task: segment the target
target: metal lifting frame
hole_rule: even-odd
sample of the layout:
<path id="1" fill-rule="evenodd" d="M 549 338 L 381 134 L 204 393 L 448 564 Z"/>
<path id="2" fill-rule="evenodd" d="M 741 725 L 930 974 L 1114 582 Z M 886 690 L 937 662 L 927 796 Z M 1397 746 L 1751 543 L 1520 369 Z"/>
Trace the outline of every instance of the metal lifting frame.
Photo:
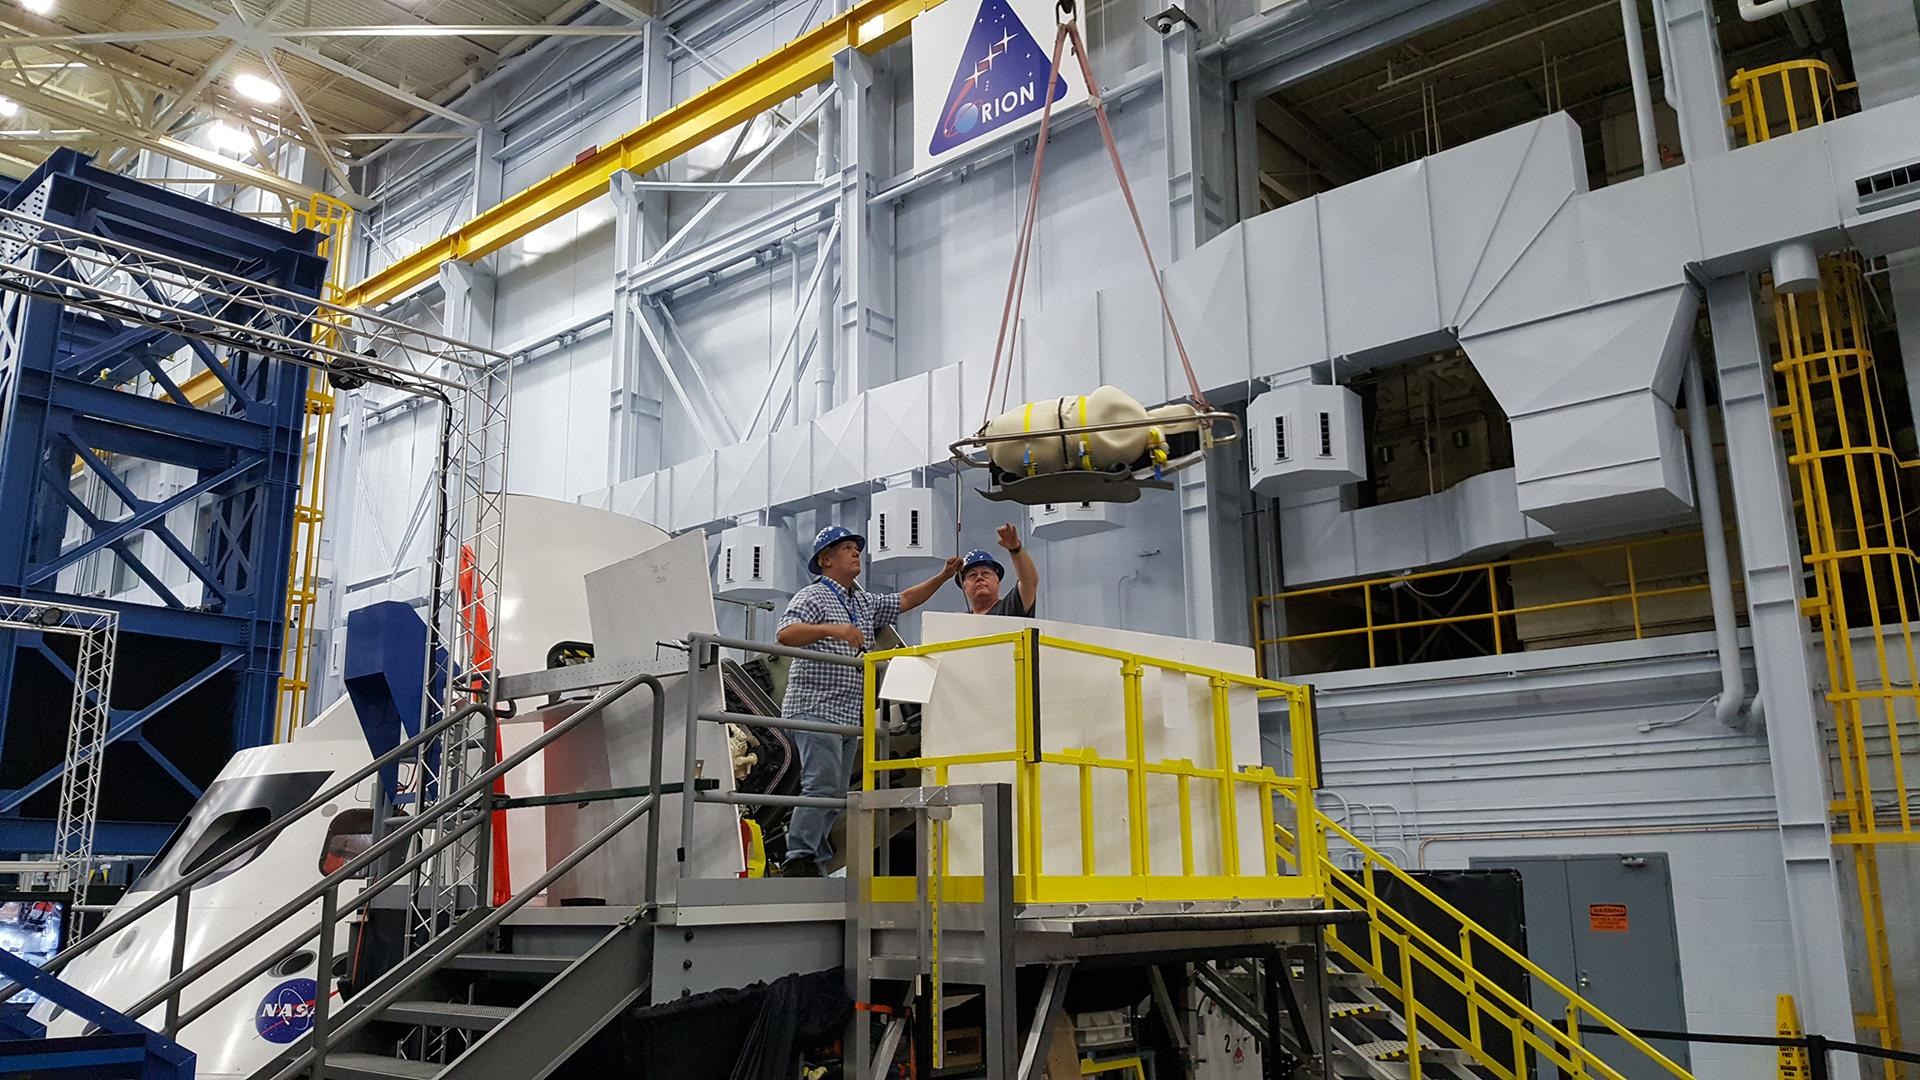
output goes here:
<path id="1" fill-rule="evenodd" d="M 76 657 L 72 666 L 74 687 L 68 726 L 52 852 L 59 869 L 60 888 L 70 892 L 76 905 L 84 904 L 92 864 L 119 618 L 112 611 L 0 596 L 0 627 L 31 634 L 52 634 L 75 639 Z"/>
<path id="2" fill-rule="evenodd" d="M 510 370 L 507 356 L 272 283 L 15 210 L 0 209 L 0 280 L 5 328 L 16 331 L 25 311 L 48 338 L 57 331 L 44 317 L 92 318 L 151 345 L 134 355 L 114 354 L 124 368 L 109 390 L 75 378 L 67 392 L 105 394 L 154 427 L 189 422 L 175 418 L 189 413 L 215 434 L 223 433 L 249 398 L 241 366 L 284 368 L 289 420 L 281 430 L 287 467 L 298 463 L 299 406 L 308 368 L 435 400 L 442 408 L 426 654 L 425 724 L 433 725 L 471 702 L 493 703 L 491 680 L 471 678 L 475 608 L 500 591 Z M 416 877 L 416 902 L 423 924 L 471 901 L 485 873 L 483 829 L 473 829 L 446 846 Z M 416 811 L 459 789 L 491 752 L 484 723 L 469 716 L 418 755 Z M 83 513 L 93 535 L 59 556 L 65 565 L 107 547 L 119 552 L 135 529 L 158 531 L 179 496 L 161 503 L 137 504 L 132 515 L 114 523 Z M 227 414 L 184 407 L 177 379 L 204 365 L 227 385 Z M 203 605 L 169 604 L 166 614 L 192 628 L 220 626 L 223 578 L 209 574 Z M 258 579 L 283 588 L 291 546 L 283 542 L 258 564 Z M 89 426 L 70 450 L 120 484 L 91 447 L 110 431 Z M 289 491 L 255 520 L 285 532 L 293 516 Z M 108 601 L 125 625 L 153 616 L 154 606 Z M 192 462 L 183 426 L 156 438 Z M 463 550 L 470 553 L 470 599 L 462 600 L 457 566 Z M 110 726 L 108 743 L 138 727 L 152 709 Z M 446 818 L 450 832 L 484 804 L 474 798 Z M 278 633 L 281 610 L 277 602 L 251 615 Z M 267 692 L 256 743 L 270 734 L 274 694 Z M 281 674 L 276 655 L 258 671 L 268 687 Z M 68 494 L 66 458 L 60 459 L 58 492 Z M 204 480 L 187 491 L 212 490 L 218 485 Z M 0 346 L 0 362 L 19 355 Z M 213 473 L 222 483 L 237 466 Z"/>

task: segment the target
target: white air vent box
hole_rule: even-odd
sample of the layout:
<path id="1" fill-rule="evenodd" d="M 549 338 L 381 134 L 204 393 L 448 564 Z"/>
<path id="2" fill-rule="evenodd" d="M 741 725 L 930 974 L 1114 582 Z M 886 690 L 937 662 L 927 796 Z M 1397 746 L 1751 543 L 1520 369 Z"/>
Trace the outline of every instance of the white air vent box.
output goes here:
<path id="1" fill-rule="evenodd" d="M 1049 540 L 1064 539 L 1106 531 L 1118 527 L 1118 522 L 1110 517 L 1112 504 L 1103 502 L 1067 502 L 1037 504 L 1029 506 L 1029 532 L 1033 537 Z"/>
<path id="2" fill-rule="evenodd" d="M 795 545 L 786 530 L 771 526 L 737 526 L 720 532 L 718 556 L 715 569 L 715 595 L 722 597 L 741 600 L 784 600 L 797 591 L 800 562 Z"/>
<path id="3" fill-rule="evenodd" d="M 1247 406 L 1247 436 L 1252 490 L 1258 494 L 1270 497 L 1359 482 L 1367 477 L 1361 400 L 1356 393 L 1336 385 L 1297 384 L 1268 391 L 1252 399 Z"/>
<path id="4" fill-rule="evenodd" d="M 867 529 L 866 564 L 877 571 L 929 572 L 940 568 L 946 559 L 940 548 L 951 543 L 950 526 L 938 512 L 939 501 L 931 488 L 899 487 L 875 492 L 871 497 L 871 514 Z"/>

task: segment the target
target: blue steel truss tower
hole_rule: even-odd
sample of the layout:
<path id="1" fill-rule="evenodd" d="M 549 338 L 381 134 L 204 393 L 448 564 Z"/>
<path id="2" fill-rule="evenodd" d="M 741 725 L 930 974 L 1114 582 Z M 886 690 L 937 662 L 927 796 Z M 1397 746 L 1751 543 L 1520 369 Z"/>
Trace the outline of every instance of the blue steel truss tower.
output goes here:
<path id="1" fill-rule="evenodd" d="M 7 232 L 25 227 L 18 218 L 0 221 L 0 264 L 25 259 L 51 278 L 105 282 L 195 315 L 249 320 L 224 342 L 191 339 L 102 311 L 64 305 L 52 294 L 0 293 L 0 595 L 79 603 L 118 611 L 122 636 L 110 720 L 99 851 L 152 851 L 233 751 L 273 739 L 286 589 L 308 382 L 307 369 L 239 347 L 250 330 L 306 340 L 307 326 L 297 315 L 233 303 L 245 285 L 228 278 L 168 272 L 164 259 L 175 259 L 306 297 L 317 297 L 326 276 L 317 233 L 286 230 L 94 168 L 84 156 L 62 149 L 0 201 L 1 207 L 155 255 L 151 262 L 8 245 Z M 70 661 L 51 638 L 29 631 L 0 631 L 0 851 L 51 851 L 52 789 L 63 762 L 63 719 L 45 703 L 72 694 Z M 212 396 L 191 395 L 181 387 L 205 371 L 218 385 Z"/>

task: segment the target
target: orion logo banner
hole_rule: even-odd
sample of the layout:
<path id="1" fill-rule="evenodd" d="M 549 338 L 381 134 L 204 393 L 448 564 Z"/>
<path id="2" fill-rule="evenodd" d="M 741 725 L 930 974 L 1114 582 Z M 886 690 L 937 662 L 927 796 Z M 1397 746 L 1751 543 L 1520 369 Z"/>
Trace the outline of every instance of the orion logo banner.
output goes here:
<path id="1" fill-rule="evenodd" d="M 916 166 L 922 168 L 1007 135 L 1037 126 L 1044 107 L 1055 27 L 1052 0 L 952 0 L 917 17 L 913 37 Z M 1072 56 L 1066 56 L 1053 86 L 1056 114 L 1088 98 Z"/>

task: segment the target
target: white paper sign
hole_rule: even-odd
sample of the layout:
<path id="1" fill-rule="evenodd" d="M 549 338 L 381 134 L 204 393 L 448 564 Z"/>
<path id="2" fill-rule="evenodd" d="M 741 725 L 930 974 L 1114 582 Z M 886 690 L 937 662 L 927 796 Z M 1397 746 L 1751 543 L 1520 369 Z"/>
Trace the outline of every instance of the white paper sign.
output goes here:
<path id="1" fill-rule="evenodd" d="M 889 701 L 925 704 L 931 700 L 939 667 L 937 657 L 901 656 L 888 661 L 878 697 Z"/>
<path id="2" fill-rule="evenodd" d="M 992 142 L 1037 126 L 1048 96 L 1047 79 L 1057 27 L 1052 0 L 952 0 L 918 16 L 912 32 L 915 169 L 921 171 L 949 157 L 962 156 Z M 1088 100 L 1087 90 L 1069 46 L 1062 58 L 1061 71 L 1053 86 L 1055 116 Z"/>

